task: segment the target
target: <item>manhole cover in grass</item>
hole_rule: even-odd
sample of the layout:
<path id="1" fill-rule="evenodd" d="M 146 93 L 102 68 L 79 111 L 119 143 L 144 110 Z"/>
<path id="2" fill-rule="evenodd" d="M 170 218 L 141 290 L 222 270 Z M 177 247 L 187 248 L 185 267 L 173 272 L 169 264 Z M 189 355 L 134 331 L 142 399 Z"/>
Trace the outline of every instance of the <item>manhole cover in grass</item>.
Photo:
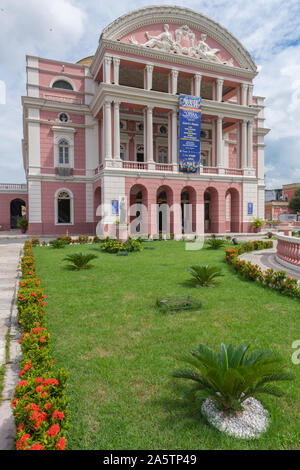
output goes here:
<path id="1" fill-rule="evenodd" d="M 157 299 L 156 303 L 159 308 L 164 311 L 169 311 L 192 310 L 199 310 L 202 306 L 202 302 L 194 297 L 190 296 L 176 296 L 172 297 L 166 297 L 161 299 Z"/>

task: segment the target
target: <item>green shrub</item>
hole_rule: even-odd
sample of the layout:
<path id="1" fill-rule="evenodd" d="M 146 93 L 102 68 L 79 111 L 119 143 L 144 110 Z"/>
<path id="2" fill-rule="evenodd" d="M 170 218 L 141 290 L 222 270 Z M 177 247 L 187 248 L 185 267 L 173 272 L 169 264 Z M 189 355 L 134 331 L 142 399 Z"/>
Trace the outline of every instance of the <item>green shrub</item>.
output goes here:
<path id="1" fill-rule="evenodd" d="M 93 254 L 74 253 L 67 256 L 64 260 L 70 262 L 71 264 L 67 266 L 71 269 L 79 270 L 82 269 L 87 269 L 92 267 L 93 266 L 89 264 L 91 260 L 92 260 L 98 257 L 97 256 Z"/>
<path id="2" fill-rule="evenodd" d="M 208 248 L 214 249 L 218 249 L 224 246 L 225 242 L 225 240 L 214 238 L 207 240 Z"/>
<path id="3" fill-rule="evenodd" d="M 77 241 L 80 244 L 87 244 L 89 241 L 89 236 L 87 235 L 79 235 Z"/>
<path id="4" fill-rule="evenodd" d="M 60 249 L 65 247 L 66 245 L 65 241 L 64 240 L 60 240 L 56 239 L 57 240 L 53 240 L 49 242 L 49 244 L 52 248 L 56 249 Z"/>
<path id="5" fill-rule="evenodd" d="M 249 397 L 259 396 L 263 394 L 273 395 L 279 397 L 283 395 L 282 390 L 271 383 L 281 381 L 292 380 L 293 376 L 285 372 L 280 359 L 270 351 L 256 350 L 248 353 L 249 345 L 242 344 L 236 347 L 222 343 L 218 354 L 201 343 L 184 360 L 191 368 L 180 369 L 173 372 L 173 377 L 191 380 L 195 383 L 194 387 L 190 390 L 189 396 L 199 399 L 212 398 L 220 409 L 228 413 L 234 413 L 242 410 L 242 403 Z"/>
<path id="6" fill-rule="evenodd" d="M 200 265 L 196 264 L 186 269 L 192 274 L 193 278 L 188 281 L 188 282 L 196 287 L 214 287 L 218 284 L 216 278 L 223 276 L 222 272 L 218 268 L 214 266 L 204 265 Z"/>
<path id="7" fill-rule="evenodd" d="M 68 244 L 72 244 L 73 242 L 72 237 L 65 235 L 67 236 L 58 236 L 56 239 L 56 240 L 61 241 L 63 241 L 66 245 Z"/>

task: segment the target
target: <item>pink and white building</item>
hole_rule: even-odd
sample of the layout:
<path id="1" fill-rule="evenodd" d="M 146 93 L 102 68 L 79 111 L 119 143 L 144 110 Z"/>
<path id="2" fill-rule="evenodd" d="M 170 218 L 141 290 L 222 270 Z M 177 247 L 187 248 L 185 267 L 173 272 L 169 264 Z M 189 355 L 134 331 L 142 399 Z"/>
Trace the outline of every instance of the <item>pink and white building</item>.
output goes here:
<path id="1" fill-rule="evenodd" d="M 180 209 L 189 203 L 192 208 L 189 213 L 191 232 L 204 233 L 248 232 L 254 216 L 264 218 L 264 137 L 268 131 L 264 126 L 264 98 L 253 94 L 253 80 L 257 73 L 257 68 L 249 53 L 233 35 L 219 24 L 201 14 L 182 7 L 156 6 L 134 11 L 119 18 L 103 30 L 95 54 L 74 64 L 27 55 L 27 95 L 22 97 L 24 126 L 23 157 L 27 182 L 28 202 L 25 198 L 30 234 L 95 233 L 98 222 L 105 216 L 105 229 L 109 231 L 116 221 L 120 222 L 118 229 L 127 234 L 131 230 L 126 226 L 137 214 L 130 212 L 124 221 L 118 213 L 122 204 L 143 204 L 147 211 L 142 233 L 156 234 L 162 230 L 164 216 L 169 217 L 171 233 L 182 234 L 184 216 Z M 202 97 L 201 165 L 199 173 L 183 173 L 178 171 L 178 101 L 181 93 Z M 165 203 L 170 210 L 167 215 L 162 215 L 156 205 Z M 105 212 L 98 210 L 101 204 L 105 206 Z"/>

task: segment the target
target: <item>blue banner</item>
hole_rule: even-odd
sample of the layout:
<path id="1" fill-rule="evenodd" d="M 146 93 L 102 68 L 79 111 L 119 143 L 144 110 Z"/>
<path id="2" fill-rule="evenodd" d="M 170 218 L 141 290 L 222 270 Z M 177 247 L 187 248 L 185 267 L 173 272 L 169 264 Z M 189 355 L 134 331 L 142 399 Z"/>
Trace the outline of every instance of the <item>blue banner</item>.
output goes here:
<path id="1" fill-rule="evenodd" d="M 179 98 L 179 170 L 183 172 L 198 172 L 200 167 L 200 144 L 201 122 L 201 97 L 199 97 L 181 94 Z"/>

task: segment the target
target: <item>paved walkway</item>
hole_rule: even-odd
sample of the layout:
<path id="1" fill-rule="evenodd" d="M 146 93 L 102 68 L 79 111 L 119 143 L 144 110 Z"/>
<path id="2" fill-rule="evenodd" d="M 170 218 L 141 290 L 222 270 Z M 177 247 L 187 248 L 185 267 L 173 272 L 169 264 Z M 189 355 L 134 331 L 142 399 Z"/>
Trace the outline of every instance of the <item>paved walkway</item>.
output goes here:
<path id="1" fill-rule="evenodd" d="M 4 386 L 2 394 L 0 398 L 0 450 L 11 450 L 14 444 L 15 432 L 14 422 L 10 407 L 10 402 L 15 386 L 19 379 L 18 374 L 19 373 L 20 349 L 18 342 L 20 335 L 17 322 L 17 315 L 15 299 L 19 277 L 19 269 L 18 269 L 20 254 L 23 244 L 20 239 L 14 243 L 0 244 L 0 368 L 4 365 L 5 369 Z M 6 343 L 9 334 L 9 357 L 7 362 L 6 358 Z"/>
<path id="2" fill-rule="evenodd" d="M 258 264 L 264 271 L 270 268 L 274 269 L 276 271 L 284 271 L 290 276 L 299 280 L 300 280 L 300 272 L 292 268 L 293 267 L 288 268 L 280 264 L 275 258 L 277 241 L 272 240 L 274 245 L 272 249 L 268 249 L 246 253 L 240 256 L 240 258 L 246 261 L 249 261 L 254 264 Z"/>

